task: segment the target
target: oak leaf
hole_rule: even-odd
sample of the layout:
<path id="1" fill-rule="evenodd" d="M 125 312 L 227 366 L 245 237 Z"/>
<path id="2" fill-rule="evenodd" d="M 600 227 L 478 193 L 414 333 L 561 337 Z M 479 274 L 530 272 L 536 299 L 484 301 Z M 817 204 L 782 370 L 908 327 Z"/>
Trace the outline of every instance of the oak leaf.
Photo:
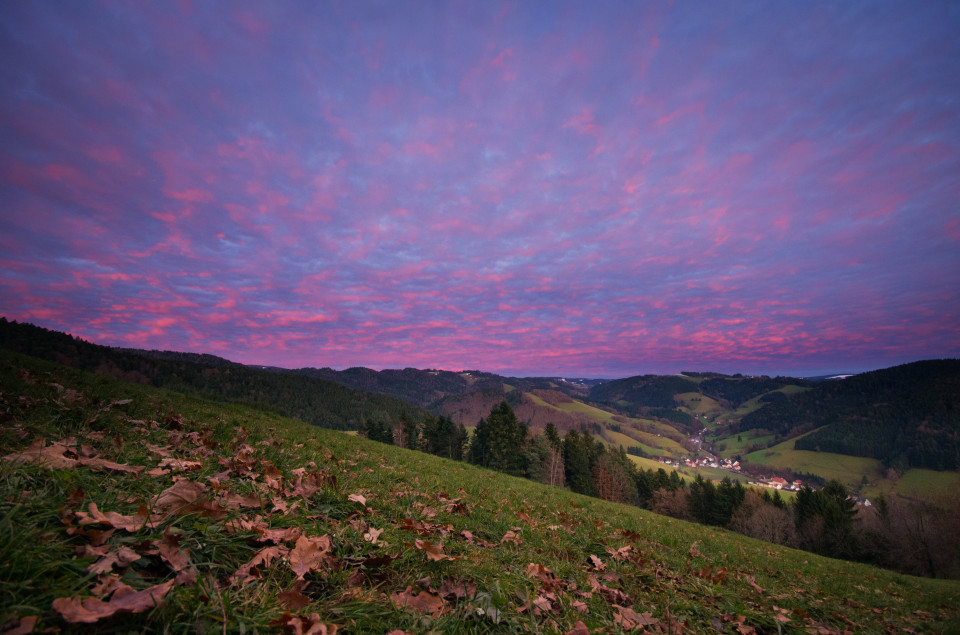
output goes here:
<path id="1" fill-rule="evenodd" d="M 13 624 L 8 623 L 0 627 L 7 629 L 3 631 L 4 635 L 27 635 L 34 632 L 39 616 L 35 615 L 18 618 L 14 618 Z"/>
<path id="2" fill-rule="evenodd" d="M 64 456 L 68 452 L 72 452 L 72 448 L 62 442 L 56 442 L 49 446 L 45 445 L 45 439 L 38 439 L 23 451 L 2 456 L 3 460 L 30 462 L 37 463 L 44 466 L 56 468 L 75 468 L 78 464 L 78 460 Z"/>
<path id="3" fill-rule="evenodd" d="M 275 559 L 287 556 L 290 550 L 282 546 L 270 546 L 257 551 L 251 561 L 240 567 L 230 578 L 231 583 L 239 582 L 244 585 L 260 575 L 255 573 L 256 568 L 262 565 L 268 565 Z"/>
<path id="4" fill-rule="evenodd" d="M 99 560 L 87 568 L 87 571 L 98 575 L 110 572 L 115 564 L 119 568 L 125 568 L 137 560 L 141 558 L 140 554 L 127 547 L 122 546 L 117 550 L 107 554 Z"/>
<path id="5" fill-rule="evenodd" d="M 130 532 L 138 531 L 145 526 L 152 529 L 156 527 L 162 518 L 155 515 L 148 516 L 146 508 L 142 506 L 135 516 L 127 516 L 114 512 L 101 512 L 95 503 L 91 502 L 88 507 L 88 512 L 78 511 L 76 516 L 80 525 L 103 524 Z"/>
<path id="6" fill-rule="evenodd" d="M 162 540 L 157 541 L 153 541 L 159 551 L 161 558 L 168 563 L 175 572 L 179 572 L 185 569 L 189 563 L 190 549 L 181 549 L 179 545 L 179 537 L 168 530 L 165 533 Z"/>
<path id="7" fill-rule="evenodd" d="M 297 611 L 310 604 L 313 601 L 298 590 L 294 588 L 280 592 L 278 595 L 279 602 L 283 608 L 294 611 Z"/>
<path id="8" fill-rule="evenodd" d="M 297 579 L 302 579 L 309 572 L 319 570 L 326 566 L 330 566 L 332 545 L 329 535 L 318 537 L 309 537 L 302 534 L 297 540 L 295 546 L 289 553 L 288 557 L 291 568 L 297 575 Z"/>
<path id="9" fill-rule="evenodd" d="M 502 544 L 506 542 L 512 543 L 518 545 L 522 544 L 522 540 L 518 534 L 511 530 L 508 530 L 504 535 L 500 542 Z"/>
<path id="10" fill-rule="evenodd" d="M 434 561 L 440 561 L 451 558 L 442 552 L 443 547 L 442 544 L 434 544 L 429 541 L 415 539 L 414 545 L 417 549 L 425 552 L 429 560 Z"/>
<path id="11" fill-rule="evenodd" d="M 620 626 L 625 630 L 631 630 L 640 628 L 645 626 L 659 624 L 658 618 L 653 618 L 649 612 L 639 614 L 631 608 L 617 605 L 612 605 L 616 612 L 614 616 L 614 623 Z"/>
<path id="12" fill-rule="evenodd" d="M 292 633 L 295 635 L 335 635 L 339 629 L 337 625 L 323 623 L 317 613 L 313 613 L 307 616 L 294 615 L 288 612 L 286 612 L 272 624 L 282 627 L 284 631 Z"/>
<path id="13" fill-rule="evenodd" d="M 413 594 L 411 586 L 407 586 L 405 591 L 392 593 L 389 598 L 397 605 L 401 607 L 412 609 L 419 612 L 436 616 L 441 614 L 444 608 L 444 603 L 442 598 L 438 595 L 427 590 L 423 590 L 418 594 Z"/>
<path id="14" fill-rule="evenodd" d="M 170 580 L 164 583 L 139 591 L 134 591 L 128 587 L 122 587 L 116 590 L 108 601 L 93 597 L 82 598 L 76 597 L 55 599 L 52 606 L 68 623 L 92 623 L 120 612 L 141 613 L 160 605 L 164 596 L 170 591 L 174 584 L 174 580 Z"/>

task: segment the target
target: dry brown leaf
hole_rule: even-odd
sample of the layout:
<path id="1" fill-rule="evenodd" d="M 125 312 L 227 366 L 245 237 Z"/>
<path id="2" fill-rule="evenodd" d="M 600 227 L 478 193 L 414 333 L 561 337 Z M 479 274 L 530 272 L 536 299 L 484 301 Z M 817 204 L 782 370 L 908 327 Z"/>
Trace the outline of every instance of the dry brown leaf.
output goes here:
<path id="1" fill-rule="evenodd" d="M 594 569 L 598 571 L 602 571 L 606 569 L 606 566 L 598 556 L 591 554 L 588 558 L 588 562 Z"/>
<path id="2" fill-rule="evenodd" d="M 206 486 L 202 483 L 183 478 L 177 481 L 171 486 L 162 491 L 153 501 L 154 507 L 163 511 L 174 509 L 185 508 L 194 503 L 203 495 L 206 490 Z"/>
<path id="3" fill-rule="evenodd" d="M 272 624 L 282 627 L 284 631 L 292 633 L 295 635 L 335 635 L 338 629 L 337 625 L 322 623 L 318 614 L 314 613 L 307 616 L 294 615 L 287 612 Z"/>
<path id="4" fill-rule="evenodd" d="M 122 546 L 115 551 L 107 554 L 86 569 L 93 574 L 100 574 L 109 573 L 115 564 L 119 568 L 125 568 L 137 560 L 141 558 L 140 554 L 127 547 Z"/>
<path id="5" fill-rule="evenodd" d="M 303 532 L 300 527 L 292 526 L 285 528 L 279 528 L 258 530 L 262 533 L 257 540 L 259 542 L 272 542 L 276 544 L 287 542 L 293 542 L 300 538 Z"/>
<path id="6" fill-rule="evenodd" d="M 763 593 L 764 589 L 757 584 L 753 576 L 744 573 L 743 577 L 753 589 L 759 593 Z"/>
<path id="7" fill-rule="evenodd" d="M 218 497 L 216 501 L 226 509 L 234 510 L 244 508 L 256 508 L 261 506 L 261 499 L 257 494 L 253 493 L 244 496 L 234 492 L 229 492 Z"/>
<path id="8" fill-rule="evenodd" d="M 259 576 L 254 574 L 255 569 L 261 565 L 268 565 L 275 559 L 287 556 L 290 550 L 282 546 L 266 547 L 256 552 L 250 562 L 240 567 L 230 578 L 231 583 L 239 582 L 244 585 Z"/>
<path id="9" fill-rule="evenodd" d="M 173 457 L 162 459 L 157 467 L 160 468 L 169 468 L 175 471 L 187 471 L 198 470 L 202 468 L 203 464 L 197 461 L 192 461 Z"/>
<path id="10" fill-rule="evenodd" d="M 302 535 L 298 538 L 294 548 L 290 552 L 288 557 L 291 568 L 297 575 L 297 579 L 302 579 L 309 572 L 319 570 L 330 565 L 332 545 L 329 535 L 318 537 L 310 537 Z"/>
<path id="11" fill-rule="evenodd" d="M 383 533 L 383 529 L 377 529 L 371 527 L 363 536 L 364 540 L 376 546 L 378 543 L 379 536 Z"/>
<path id="12" fill-rule="evenodd" d="M 88 512 L 77 511 L 76 516 L 80 525 L 99 524 L 105 524 L 118 529 L 122 529 L 129 532 L 135 532 L 146 526 L 151 529 L 156 528 L 162 517 L 154 515 L 148 516 L 146 508 L 141 506 L 136 516 L 125 516 L 116 512 L 101 512 L 95 503 L 89 503 Z"/>
<path id="13" fill-rule="evenodd" d="M 436 616 L 440 615 L 443 611 L 444 605 L 443 599 L 438 595 L 427 590 L 423 590 L 418 594 L 413 594 L 411 585 L 406 587 L 405 591 L 392 593 L 389 598 L 398 606 L 414 610 L 419 612 Z"/>
<path id="14" fill-rule="evenodd" d="M 475 596 L 477 591 L 477 584 L 471 579 L 460 578 L 455 581 L 449 580 L 444 580 L 437 592 L 440 596 L 449 600 L 469 599 Z"/>
<path id="15" fill-rule="evenodd" d="M 693 558 L 698 557 L 702 557 L 702 554 L 697 547 L 700 542 L 699 540 L 695 540 L 691 545 L 688 552 L 688 557 Z"/>
<path id="16" fill-rule="evenodd" d="M 614 623 L 620 626 L 625 630 L 631 630 L 640 628 L 644 626 L 659 624 L 658 618 L 653 618 L 649 612 L 639 614 L 631 608 L 617 605 L 613 605 L 613 609 L 615 610 Z"/>
<path id="17" fill-rule="evenodd" d="M 357 502 L 365 507 L 366 504 L 366 500 L 364 496 L 359 494 L 351 494 L 347 497 L 349 501 Z"/>
<path id="18" fill-rule="evenodd" d="M 197 580 L 198 572 L 194 566 L 178 572 L 175 578 L 175 584 L 178 586 L 192 586 L 196 584 Z"/>
<path id="19" fill-rule="evenodd" d="M 161 558 L 169 564 L 175 572 L 179 572 L 185 569 L 189 563 L 190 549 L 180 549 L 179 544 L 179 537 L 171 533 L 168 529 L 165 533 L 162 540 L 152 542 L 158 548 Z"/>
<path id="20" fill-rule="evenodd" d="M 282 607 L 288 610 L 297 611 L 310 604 L 312 600 L 296 589 L 289 589 L 279 593 L 278 598 Z"/>
<path id="21" fill-rule="evenodd" d="M 125 464 L 121 464 L 101 458 L 80 458 L 77 463 L 80 466 L 85 466 L 90 467 L 95 470 L 105 470 L 113 472 L 128 473 L 138 474 L 146 468 L 143 466 L 133 466 Z"/>
<path id="22" fill-rule="evenodd" d="M 522 544 L 522 540 L 518 534 L 511 530 L 508 530 L 504 535 L 500 542 L 502 544 L 506 542 L 512 543 L 518 545 Z"/>
<path id="23" fill-rule="evenodd" d="M 434 544 L 429 541 L 424 541 L 419 539 L 415 539 L 414 545 L 417 549 L 425 552 L 429 560 L 436 561 L 441 561 L 450 558 L 445 554 L 442 553 L 443 544 Z"/>
<path id="24" fill-rule="evenodd" d="M 108 602 L 94 597 L 88 597 L 56 598 L 53 603 L 53 607 L 68 623 L 92 623 L 120 612 L 140 613 L 158 606 L 174 584 L 174 580 L 170 580 L 164 583 L 150 587 L 141 591 L 134 591 L 128 587 L 122 587 L 115 591 Z"/>
<path id="25" fill-rule="evenodd" d="M 568 631 L 565 635 L 590 635 L 589 631 L 585 624 L 581 621 L 578 621 L 572 630 Z"/>
<path id="26" fill-rule="evenodd" d="M 107 576 L 101 577 L 97 584 L 90 589 L 92 594 L 99 597 L 104 597 L 121 588 L 126 588 L 132 590 L 132 588 L 127 585 L 115 574 L 112 574 Z"/>
<path id="27" fill-rule="evenodd" d="M 45 439 L 38 439 L 22 452 L 13 453 L 3 456 L 3 460 L 14 461 L 33 462 L 47 467 L 60 468 L 75 468 L 78 464 L 78 460 L 64 456 L 68 452 L 72 452 L 73 448 L 61 442 L 56 442 L 49 446 L 45 446 Z"/>
<path id="28" fill-rule="evenodd" d="M 21 618 L 14 618 L 15 622 L 9 629 L 3 631 L 4 635 L 27 635 L 34 632 L 35 627 L 39 617 L 35 615 Z"/>

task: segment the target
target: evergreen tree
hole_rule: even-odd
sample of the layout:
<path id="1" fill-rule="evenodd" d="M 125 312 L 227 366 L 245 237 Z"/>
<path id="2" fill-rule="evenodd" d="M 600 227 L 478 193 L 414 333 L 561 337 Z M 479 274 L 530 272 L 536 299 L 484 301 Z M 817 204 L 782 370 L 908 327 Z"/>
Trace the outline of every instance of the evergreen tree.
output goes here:
<path id="1" fill-rule="evenodd" d="M 564 438 L 563 444 L 564 450 L 564 462 L 567 485 L 575 492 L 588 495 L 596 495 L 590 463 L 590 456 L 593 443 L 589 435 L 585 434 L 581 436 L 576 430 L 571 430 Z"/>

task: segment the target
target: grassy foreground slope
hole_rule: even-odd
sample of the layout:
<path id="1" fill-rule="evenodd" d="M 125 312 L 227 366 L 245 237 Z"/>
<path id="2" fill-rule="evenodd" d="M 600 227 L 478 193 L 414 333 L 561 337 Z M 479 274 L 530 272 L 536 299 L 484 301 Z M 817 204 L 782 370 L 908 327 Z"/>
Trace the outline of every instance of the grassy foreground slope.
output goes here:
<path id="1" fill-rule="evenodd" d="M 913 631 L 948 632 L 960 621 L 959 582 L 912 578 L 863 565 L 834 561 L 438 458 L 372 442 L 238 406 L 206 402 L 0 352 L 0 630 L 14 627 L 91 632 L 251 632 L 260 631 L 385 633 L 390 632 L 651 632 L 804 633 Z"/>

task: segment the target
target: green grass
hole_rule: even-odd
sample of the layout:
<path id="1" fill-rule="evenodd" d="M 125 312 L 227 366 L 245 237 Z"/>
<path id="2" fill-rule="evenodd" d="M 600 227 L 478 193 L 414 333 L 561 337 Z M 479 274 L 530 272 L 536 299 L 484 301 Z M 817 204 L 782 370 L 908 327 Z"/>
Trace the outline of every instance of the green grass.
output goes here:
<path id="1" fill-rule="evenodd" d="M 385 633 L 396 628 L 411 633 L 564 633 L 581 620 L 591 632 L 620 633 L 618 605 L 651 615 L 665 631 L 734 633 L 739 621 L 762 632 L 802 633 L 817 628 L 872 633 L 902 630 L 950 632 L 960 620 L 960 582 L 918 579 L 862 565 L 831 560 L 607 502 L 240 407 L 201 401 L 2 353 L 0 457 L 23 451 L 38 439 L 65 442 L 83 455 L 146 468 L 138 474 L 95 470 L 88 466 L 55 467 L 0 460 L 0 629 L 36 615 L 38 628 L 77 632 L 276 632 L 285 613 L 338 626 L 341 633 Z M 157 552 L 164 535 L 176 537 L 197 578 L 174 583 L 160 606 L 104 618 L 90 625 L 68 623 L 53 607 L 57 598 L 92 598 L 104 576 L 87 571 L 99 558 L 89 550 L 98 537 L 111 552 L 124 546 L 142 557 L 114 572 L 119 581 L 137 591 L 174 581 L 173 566 Z M 297 580 L 292 552 L 265 564 L 244 585 L 230 581 L 264 546 L 263 529 L 299 528 L 308 537 L 330 536 L 331 549 Z M 163 452 L 200 465 L 179 475 L 188 483 L 204 483 L 204 506 L 162 508 L 156 496 L 172 486 L 174 474 L 146 475 L 161 463 Z M 102 511 L 133 515 L 143 506 L 158 516 L 154 526 L 96 534 L 107 526 L 78 524 L 93 503 Z M 299 475 L 312 475 L 317 490 L 293 493 Z M 224 509 L 228 494 L 246 496 L 248 507 Z M 419 540 L 442 546 L 443 559 L 430 559 Z M 295 549 L 294 540 L 275 538 L 282 549 Z M 403 607 L 412 599 L 428 611 Z"/>
<path id="2" fill-rule="evenodd" d="M 945 472 L 914 468 L 904 473 L 897 481 L 893 489 L 899 495 L 907 497 L 928 500 L 935 500 L 946 497 L 955 496 L 960 492 L 960 472 Z"/>
<path id="3" fill-rule="evenodd" d="M 672 439 L 639 429 L 635 426 L 642 425 L 651 429 L 662 430 L 661 434 L 679 435 L 678 431 L 670 425 L 661 422 L 644 419 L 637 419 L 620 416 L 575 400 L 554 405 L 547 402 L 533 393 L 524 393 L 532 402 L 539 406 L 570 414 L 585 415 L 605 427 L 599 439 L 610 447 L 618 448 L 621 444 L 625 448 L 638 445 L 651 455 L 677 457 L 687 453 L 687 449 Z M 617 432 L 608 428 L 612 426 L 619 426 L 621 431 Z"/>
<path id="4" fill-rule="evenodd" d="M 818 452 L 794 449 L 794 439 L 790 439 L 764 450 L 758 450 L 743 457 L 751 463 L 781 468 L 789 468 L 800 473 L 811 473 L 829 480 L 837 479 L 849 488 L 858 489 L 864 476 L 870 481 L 878 481 L 883 479 L 883 466 L 879 460 L 825 452 Z"/>
<path id="5" fill-rule="evenodd" d="M 718 446 L 723 443 L 724 449 L 718 453 L 722 458 L 731 458 L 742 453 L 743 449 L 752 445 L 769 442 L 774 439 L 774 434 L 765 434 L 759 430 L 749 430 L 723 438 L 715 440 Z"/>

